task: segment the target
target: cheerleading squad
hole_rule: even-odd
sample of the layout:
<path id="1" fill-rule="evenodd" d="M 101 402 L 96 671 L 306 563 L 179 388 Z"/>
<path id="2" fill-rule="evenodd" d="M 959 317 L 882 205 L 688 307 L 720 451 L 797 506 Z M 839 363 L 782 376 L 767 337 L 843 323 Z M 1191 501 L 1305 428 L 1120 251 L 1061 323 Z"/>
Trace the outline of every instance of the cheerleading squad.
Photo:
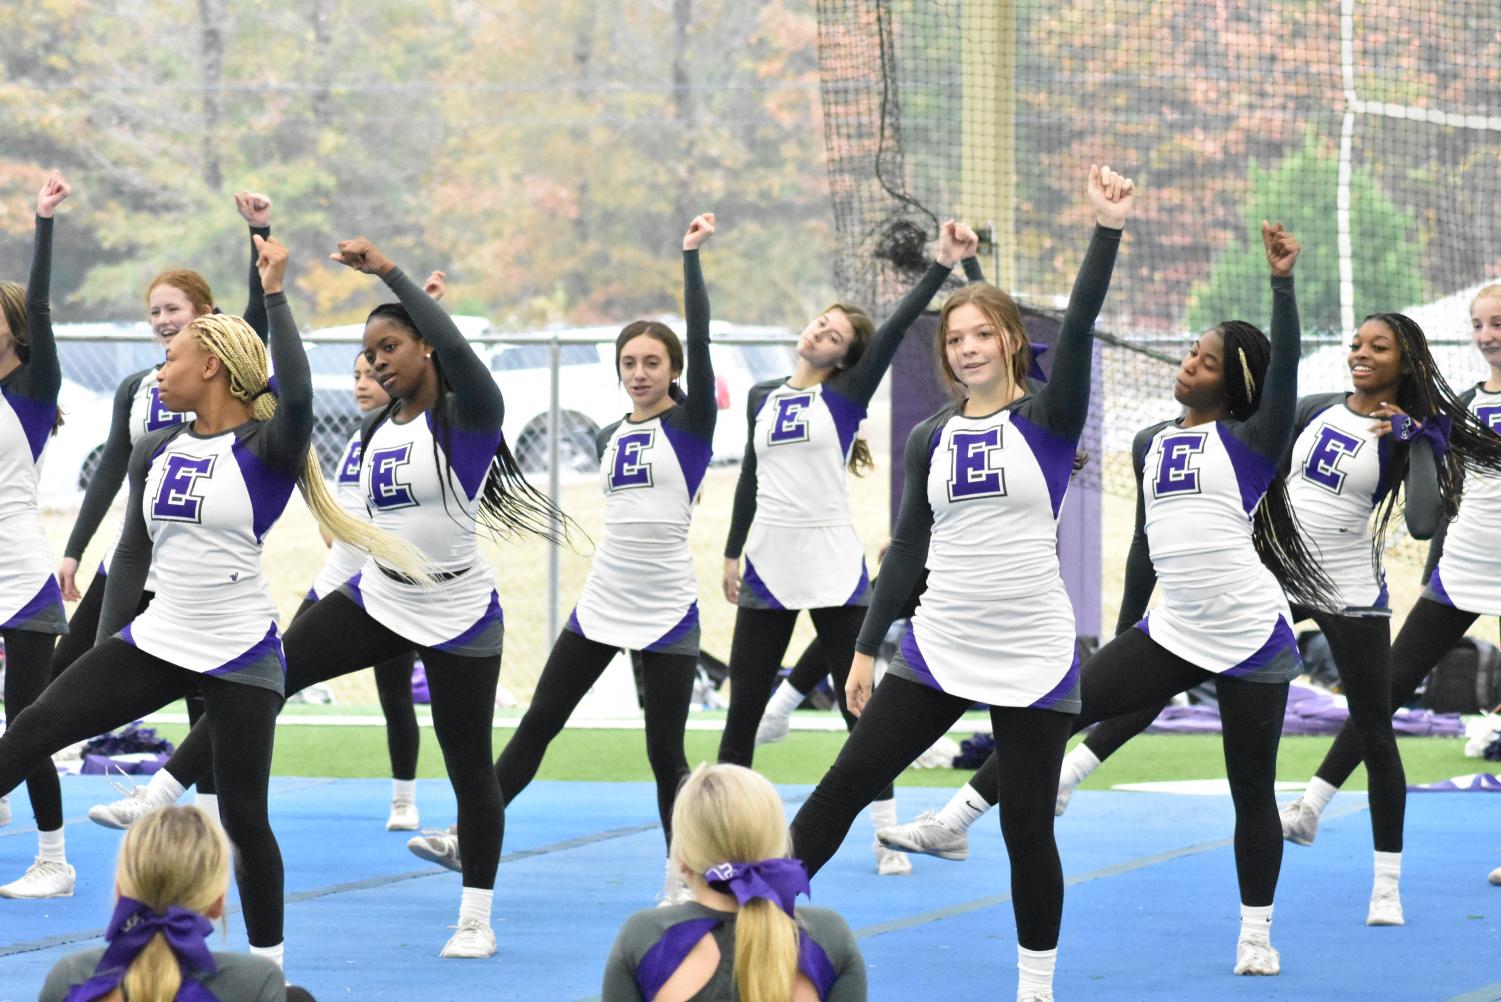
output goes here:
<path id="1" fill-rule="evenodd" d="M 667 855 L 664 905 L 628 920 L 606 967 L 605 999 L 861 999 L 866 975 L 850 930 L 834 913 L 793 905 L 871 804 L 878 874 L 909 873 L 909 851 L 963 860 L 970 824 L 999 805 L 1018 934 L 1018 1000 L 1051 1001 L 1064 890 L 1053 823 L 1080 782 L 1176 694 L 1210 679 L 1217 684 L 1232 799 L 1241 924 L 1234 973 L 1278 974 L 1270 927 L 1284 839 L 1311 844 L 1321 810 L 1360 761 L 1369 768 L 1374 877 L 1367 924 L 1402 925 L 1400 886 L 1405 779 L 1389 716 L 1477 616 L 1501 614 L 1501 286 L 1483 289 L 1471 309 L 1489 379 L 1458 394 L 1443 381 L 1418 326 L 1402 314 L 1373 314 L 1351 335 L 1349 392 L 1298 398 L 1300 330 L 1293 277 L 1301 246 L 1281 225 L 1264 224 L 1271 335 L 1240 319 L 1203 331 L 1182 360 L 1163 421 L 1141 430 L 1131 448 L 1138 498 L 1116 638 L 1081 663 L 1057 554 L 1059 518 L 1090 400 L 1093 333 L 1136 194 L 1130 178 L 1091 165 L 1084 191 L 1095 220 L 1045 380 L 1013 299 L 983 280 L 970 227 L 943 223 L 931 265 L 882 325 L 856 305 L 836 302 L 803 327 L 791 375 L 754 386 L 725 559 L 723 596 L 738 607 L 730 659 L 731 703 L 716 765 L 691 772 L 682 746 L 700 644 L 698 590 L 686 538 L 710 456 L 717 410 L 701 249 L 716 231 L 712 212 L 693 218 L 681 241 L 686 338 L 654 320 L 629 323 L 615 341 L 617 372 L 632 409 L 596 439 L 605 518 L 588 577 L 513 737 L 492 762 L 491 721 L 504 637 L 499 585 L 478 538 L 533 533 L 565 545 L 578 528 L 524 478 L 501 432 L 504 398 L 442 306 L 442 272 L 419 284 L 365 238 L 340 242 L 332 261 L 379 280 L 395 298 L 372 308 L 350 373 L 364 422 L 327 482 L 312 450 L 312 380 L 284 286 L 289 254 L 270 234 L 271 200 L 248 192 L 235 197 L 250 234 L 249 301 L 241 318 L 221 313 L 196 271 L 164 271 L 144 291 L 149 320 L 165 360 L 120 382 L 107 444 L 57 567 L 37 510 L 36 467 L 62 415 L 48 292 L 54 212 L 70 190 L 55 172 L 39 193 L 30 281 L 0 284 L 0 624 L 7 656 L 0 792 L 26 782 L 40 836 L 36 861 L 0 897 L 43 898 L 72 894 L 53 752 L 187 697 L 194 727 L 162 771 L 90 817 L 129 830 L 110 948 L 53 972 L 59 998 L 104 999 L 145 968 L 199 984 L 214 976 L 201 916 L 221 913 L 227 858 L 195 817 L 162 814 L 190 786 L 229 839 L 252 955 L 283 965 L 283 864 L 266 809 L 275 721 L 286 695 L 372 665 L 387 719 L 394 788 L 388 830 L 415 829 L 416 726 L 408 687 L 414 657 L 425 663 L 435 731 L 458 807 L 455 826 L 412 837 L 411 851 L 463 874 L 457 925 L 441 956 L 477 958 L 496 952 L 490 914 L 507 809 L 533 779 L 551 742 L 618 650 L 641 653 L 646 742 Z M 959 264 L 969 282 L 944 301 L 935 340 L 941 378 L 955 401 L 913 429 L 902 459 L 905 488 L 880 576 L 869 576 L 845 478 L 871 462 L 857 431 L 901 341 Z M 1272 782 L 1289 682 L 1302 671 L 1292 624 L 1311 618 L 1331 641 L 1351 715 L 1303 797 L 1279 810 Z M 850 737 L 788 829 L 775 789 L 746 767 L 827 665 Z M 989 707 L 997 750 L 946 808 L 898 825 L 891 782 L 975 702 Z M 266 583 L 261 544 L 297 488 L 321 526 L 330 555 L 283 635 Z M 204 844 L 202 899 L 133 891 L 123 876 L 149 825 L 187 832 Z M 1393 643 L 1381 552 L 1398 512 L 1411 536 L 1435 539 L 1426 590 Z M 81 594 L 78 563 L 122 484 L 129 498 L 118 538 Z M 813 619 L 822 660 L 771 692 L 800 610 Z M 872 658 L 894 620 L 911 622 L 879 687 Z M 1069 736 L 1094 724 L 1084 742 L 1065 755 Z"/>

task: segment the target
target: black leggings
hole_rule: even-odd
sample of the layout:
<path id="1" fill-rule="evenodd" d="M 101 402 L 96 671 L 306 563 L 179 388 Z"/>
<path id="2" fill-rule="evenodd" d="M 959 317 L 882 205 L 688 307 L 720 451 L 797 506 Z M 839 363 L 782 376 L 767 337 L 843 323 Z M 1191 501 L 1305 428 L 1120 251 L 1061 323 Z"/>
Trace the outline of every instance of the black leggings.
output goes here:
<path id="1" fill-rule="evenodd" d="M 420 746 L 420 734 L 412 696 L 412 674 L 416 658 L 415 651 L 408 651 L 373 667 L 379 702 L 386 722 L 387 744 L 393 778 L 399 780 L 415 780 Z M 305 598 L 292 618 L 293 624 L 317 603 L 311 598 Z"/>
<path id="2" fill-rule="evenodd" d="M 1421 597 L 1409 613 L 1391 648 L 1390 665 L 1390 699 L 1384 703 L 1388 715 L 1411 698 L 1417 687 L 1478 618 L 1480 614 L 1468 612 Z M 1352 702 L 1352 715 L 1341 728 L 1315 774 L 1336 788 L 1343 785 L 1368 749 L 1359 732 Z M 1376 811 L 1374 780 L 1372 780 L 1372 814 Z"/>
<path id="3" fill-rule="evenodd" d="M 48 686 L 55 634 L 6 628 L 0 634 L 5 650 L 4 702 L 7 720 L 15 721 L 26 708 L 33 704 Z M 55 766 L 49 758 L 43 758 L 26 778 L 27 790 L 38 830 L 48 832 L 63 828 L 63 817 L 60 784 Z"/>
<path id="4" fill-rule="evenodd" d="M 1405 773 L 1390 722 L 1393 710 L 1391 702 L 1389 620 L 1384 617 L 1352 617 L 1294 607 L 1294 621 L 1312 618 L 1327 638 L 1348 700 L 1350 716 L 1340 733 L 1346 746 L 1341 755 L 1354 751 L 1356 763 L 1363 759 L 1368 767 L 1370 809 L 1374 848 L 1381 852 L 1402 851 L 1406 785 Z M 1154 703 L 1102 721 L 1091 730 L 1084 743 L 1101 762 L 1153 723 L 1164 704 Z M 980 776 L 975 785 L 980 792 L 994 784 L 988 776 Z M 1223 684 L 1224 676 L 1216 676 L 1216 681 Z"/>
<path id="5" fill-rule="evenodd" d="M 69 633 L 60 638 L 51 660 L 51 676 L 54 680 L 95 644 L 100 613 L 107 580 L 106 575 L 96 572 L 69 621 Z M 190 726 L 195 725 L 204 715 L 203 699 L 195 690 L 185 698 Z M 197 785 L 198 792 L 212 796 L 216 790 L 212 772 L 208 771 Z M 154 597 L 154 591 L 143 591 L 133 618 L 144 612 Z"/>
<path id="6" fill-rule="evenodd" d="M 566 629 L 562 630 L 540 674 L 531 703 L 493 768 L 507 806 L 532 781 L 552 740 L 562 731 L 567 721 L 591 686 L 598 680 L 619 649 L 586 638 Z M 647 755 L 655 779 L 659 815 L 669 850 L 671 841 L 671 813 L 677 791 L 689 773 L 684 746 L 684 736 L 697 668 L 696 656 L 641 651 Z"/>
<path id="7" fill-rule="evenodd" d="M 996 771 L 1001 826 L 1010 861 L 1012 897 L 1019 945 L 1031 950 L 1052 950 L 1057 944 L 1063 901 L 1063 876 L 1053 830 L 1057 778 L 1073 716 L 1046 710 L 992 706 L 990 710 L 1000 764 Z M 971 701 L 889 674 L 882 679 L 837 758 L 791 823 L 793 853 L 815 875 L 838 849 L 858 813 L 973 705 Z"/>
<path id="8" fill-rule="evenodd" d="M 156 658 L 113 636 L 91 649 L 43 692 L 33 705 L 13 720 L 0 741 L 0 792 L 9 791 L 56 750 L 135 720 L 197 690 L 203 696 L 207 713 L 196 732 L 218 750 L 214 767 L 218 785 L 224 792 L 219 816 L 236 849 L 236 873 L 250 944 L 270 948 L 283 940 L 283 861 L 267 815 L 267 795 L 276 717 L 282 697 L 268 689 L 192 672 Z"/>
<path id="9" fill-rule="evenodd" d="M 825 656 L 821 638 L 816 634 L 806 647 L 785 680 L 797 691 L 805 696 L 812 691 L 817 685 L 831 674 L 833 668 Z"/>
<path id="10" fill-rule="evenodd" d="M 286 691 L 290 694 L 416 649 L 426 665 L 435 732 L 456 799 L 464 887 L 493 889 L 504 823 L 501 801 L 491 768 L 491 734 L 500 656 L 468 657 L 412 644 L 372 618 L 342 592 L 332 592 L 290 625 L 282 642 L 287 664 Z M 216 756 L 198 727 L 189 733 L 166 766 L 185 786 L 209 767 Z"/>
<path id="11" fill-rule="evenodd" d="M 718 762 L 752 766 L 756 731 L 770 698 L 797 619 L 798 610 L 771 610 L 742 607 L 738 608 L 729 664 L 731 699 L 718 753 Z M 850 732 L 854 729 L 857 720 L 846 708 L 844 687 L 855 650 L 855 643 L 867 609 L 856 605 L 808 610 L 817 633 L 827 671 L 833 675 L 836 700 Z M 890 800 L 895 794 L 889 785 L 875 799 Z"/>

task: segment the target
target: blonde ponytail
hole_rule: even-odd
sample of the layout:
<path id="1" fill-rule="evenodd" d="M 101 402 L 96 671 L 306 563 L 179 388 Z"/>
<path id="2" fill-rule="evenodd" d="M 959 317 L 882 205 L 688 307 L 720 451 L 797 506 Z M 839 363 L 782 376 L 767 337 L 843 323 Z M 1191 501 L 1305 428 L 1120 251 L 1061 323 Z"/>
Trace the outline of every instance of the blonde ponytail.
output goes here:
<path id="1" fill-rule="evenodd" d="M 371 555 L 380 563 L 421 584 L 432 583 L 432 563 L 419 549 L 399 538 L 352 517 L 339 508 L 327 488 L 315 449 L 310 446 L 296 482 L 310 512 L 329 536 Z M 210 314 L 193 320 L 188 327 L 204 350 L 219 358 L 226 368 L 231 396 L 251 404 L 253 420 L 265 422 L 275 415 L 279 400 L 269 389 L 269 357 L 265 344 L 243 318 L 222 314 Z"/>
<path id="2" fill-rule="evenodd" d="M 175 905 L 203 915 L 227 892 L 230 869 L 230 849 L 221 828 L 198 808 L 172 806 L 150 812 L 128 829 L 120 849 L 117 878 L 121 895 L 138 900 L 160 915 Z M 130 965 L 121 983 L 125 996 L 133 1002 L 172 1002 L 182 984 L 181 965 L 161 932 L 156 934 Z"/>
<path id="3" fill-rule="evenodd" d="M 672 818 L 672 856 L 693 874 L 695 886 L 709 868 L 725 862 L 749 862 L 788 856 L 790 847 L 783 805 L 773 785 L 758 773 L 735 764 L 700 766 L 682 786 L 675 801 Z M 756 898 L 741 906 L 736 924 L 733 970 L 740 1002 L 784 1002 L 791 997 L 797 976 L 799 928 L 795 920 L 772 901 Z"/>

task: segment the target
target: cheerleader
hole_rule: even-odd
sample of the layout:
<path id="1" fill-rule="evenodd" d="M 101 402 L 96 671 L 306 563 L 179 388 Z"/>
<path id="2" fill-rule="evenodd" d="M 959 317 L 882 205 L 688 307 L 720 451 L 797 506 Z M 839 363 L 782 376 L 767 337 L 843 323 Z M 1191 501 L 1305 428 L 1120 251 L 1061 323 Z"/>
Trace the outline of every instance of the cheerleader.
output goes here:
<path id="1" fill-rule="evenodd" d="M 1055 781 L 1079 698 L 1074 615 L 1060 573 L 1056 547 L 1057 520 L 1088 410 L 1093 325 L 1106 293 L 1124 224 L 1134 198 L 1134 184 L 1108 168 L 1091 167 L 1086 191 L 1098 222 L 1064 316 L 1051 381 L 1033 394 L 1026 383 L 1031 355 L 1018 307 L 1006 294 L 984 283 L 969 284 L 949 298 L 940 315 L 937 344 L 943 378 L 960 401 L 915 427 L 906 447 L 904 493 L 893 539 L 861 630 L 846 689 L 850 709 L 861 717 L 840 754 L 791 824 L 794 852 L 814 874 L 834 855 L 858 812 L 976 701 L 989 704 L 1002 767 L 1000 780 L 1002 829 L 1008 849 L 1020 971 L 1017 999 L 1050 1000 L 1063 897 L 1062 871 L 1052 833 Z M 899 653 L 872 695 L 872 657 L 926 565 L 929 579 Z"/>
<path id="2" fill-rule="evenodd" d="M 367 419 L 361 435 L 360 490 L 372 520 L 362 528 L 396 537 L 421 566 L 371 555 L 353 576 L 320 599 L 291 625 L 286 636 L 286 688 L 289 693 L 416 651 L 426 667 L 435 732 L 458 805 L 456 841 L 464 847 L 459 921 L 440 956 L 479 958 L 495 954 L 491 912 L 503 827 L 502 801 L 491 763 L 491 734 L 503 636 L 503 620 L 494 572 L 479 550 L 478 527 L 505 534 L 531 530 L 546 535 L 558 511 L 526 483 L 502 435 L 503 399 L 490 373 L 442 307 L 366 239 L 343 241 L 331 258 L 355 270 L 380 277 L 400 301 L 377 306 L 368 317 L 363 338 L 366 359 L 391 403 Z M 198 726 L 187 735 L 168 765 L 185 782 L 221 760 Z"/>
<path id="3" fill-rule="evenodd" d="M 108 567 L 118 544 L 118 535 L 105 554 L 87 590 L 80 595 L 77 585 L 79 562 L 122 485 L 132 447 L 144 434 L 182 422 L 187 417 L 162 406 L 156 377 L 161 363 L 127 376 L 116 389 L 109 433 L 81 504 L 56 574 L 65 601 L 80 602 L 69 622 L 70 632 L 60 640 L 52 658 L 52 678 L 68 668 L 95 640 Z M 173 268 L 154 277 L 146 291 L 147 318 L 157 344 L 164 350 L 176 333 L 198 317 L 217 312 L 209 284 L 198 272 Z M 254 236 L 269 237 L 272 200 L 261 194 L 242 191 L 235 195 L 236 207 L 250 227 L 249 297 L 243 317 L 263 341 L 266 337 L 267 318 L 259 274 Z M 140 794 L 132 790 L 131 795 L 113 804 L 95 806 L 88 811 L 91 819 L 107 827 L 124 828 L 146 808 Z M 198 804 L 213 817 L 218 817 L 211 772 L 198 788 Z M 145 609 L 158 588 L 154 571 L 149 571 L 137 614 Z M 189 720 L 196 723 L 202 712 L 202 700 L 195 695 L 188 699 Z M 158 782 L 171 779 L 164 774 Z"/>
<path id="4" fill-rule="evenodd" d="M 0 563 L 0 637 L 4 642 L 6 661 L 4 696 L 6 714 L 12 723 L 40 695 L 49 681 L 52 649 L 56 636 L 67 632 L 66 618 L 37 501 L 37 472 L 45 444 L 62 418 L 57 404 L 62 378 L 51 325 L 49 294 L 53 219 L 56 208 L 71 193 L 65 179 L 54 170 L 38 193 L 31 274 L 26 288 L 10 282 L 0 283 L 0 537 L 6 556 Z M 37 825 L 39 848 L 34 861 L 20 878 L 0 887 L 0 897 L 41 898 L 72 896 L 76 872 L 66 861 L 60 784 L 50 759 L 16 776 L 16 782 L 25 777 Z M 9 805 L 0 797 L 0 806 L 9 820 Z M 3 793 L 16 784 L 12 782 L 0 788 Z"/>
<path id="5" fill-rule="evenodd" d="M 797 346 L 798 365 L 792 377 L 760 383 L 750 391 L 747 410 L 748 434 L 725 552 L 723 594 L 738 607 L 729 665 L 731 697 L 718 755 L 719 762 L 751 766 L 758 728 L 800 609 L 808 611 L 835 676 L 837 697 L 849 728 L 856 722 L 843 703 L 843 683 L 871 591 L 861 541 L 854 527 L 844 470 L 871 466 L 868 449 L 855 433 L 909 326 L 925 309 L 961 258 L 971 264 L 979 240 L 970 228 L 950 220 L 942 225 L 934 263 L 878 331 L 864 310 L 842 303 L 831 306 L 805 326 Z M 883 789 L 870 809 L 876 829 L 896 823 L 893 790 Z M 884 875 L 910 873 L 907 857 L 876 844 L 877 871 Z M 782 717 L 803 698 L 790 683 L 782 684 L 772 715 Z"/>
<path id="6" fill-rule="evenodd" d="M 597 444 L 605 503 L 604 533 L 578 601 L 540 673 L 530 705 L 493 768 L 507 806 L 531 782 L 551 741 L 559 734 L 577 705 L 621 648 L 642 652 L 647 754 L 655 778 L 659 816 L 670 845 L 672 805 L 688 769 L 683 740 L 697 667 L 699 620 L 696 583 L 687 541 L 693 506 L 710 460 L 716 408 L 709 340 L 709 305 L 697 251 L 715 231 L 715 215 L 707 212 L 694 218 L 683 239 L 688 391 L 685 395 L 676 382 L 686 369 L 682 345 L 674 331 L 654 321 L 628 323 L 616 339 L 617 373 L 632 401 L 631 413 L 598 433 Z M 414 854 L 452 868 L 468 867 L 471 857 L 450 833 L 436 832 L 408 843 Z"/>
<path id="7" fill-rule="evenodd" d="M 1496 556 L 1501 547 L 1501 475 L 1467 462 L 1457 513 L 1431 545 L 1424 590 L 1392 644 L 1390 709 L 1407 703 L 1420 683 L 1481 615 L 1501 615 L 1501 583 Z M 1449 442 L 1451 458 L 1440 464 L 1440 476 L 1458 470 L 1450 464 L 1455 453 L 1493 459 L 1501 442 L 1501 350 L 1501 285 L 1489 285 L 1478 293 L 1470 306 L 1474 343 L 1489 367 L 1489 376 L 1451 401 L 1424 351 L 1418 376 L 1404 374 L 1404 380 L 1426 385 L 1427 407 L 1398 402 L 1404 409 L 1437 415 L 1437 420 L 1424 420 L 1415 434 L 1431 434 L 1430 429 L 1450 418 Z M 1363 758 L 1364 740 L 1353 714 L 1344 724 L 1302 796 L 1282 809 L 1281 824 L 1284 838 L 1298 845 L 1312 845 L 1322 811 Z M 1409 355 L 1415 324 L 1409 329 L 1398 320 L 1392 329 L 1404 355 Z M 1389 422 L 1388 434 L 1394 438 L 1414 431 L 1399 415 Z M 1501 883 L 1500 869 L 1491 875 L 1491 883 Z M 1372 809 L 1374 815 L 1376 787 L 1372 786 Z M 1453 404 L 1462 409 L 1455 420 Z"/>
<path id="8" fill-rule="evenodd" d="M 426 567 L 411 547 L 344 516 L 329 495 L 310 444 L 313 422 L 311 375 L 295 322 L 282 290 L 287 252 L 279 243 L 256 236 L 269 321 L 270 347 L 280 389 L 271 387 L 266 347 L 243 318 L 215 315 L 196 318 L 175 336 L 157 378 L 163 407 L 195 414 L 194 420 L 149 432 L 133 448 L 127 474 L 130 490 L 126 525 L 108 575 L 100 617 L 99 640 L 0 735 L 0 792 L 9 789 L 61 747 L 128 723 L 196 690 L 204 697 L 207 712 L 198 729 L 217 750 L 214 767 L 223 826 L 237 849 L 237 877 L 251 951 L 282 963 L 283 877 L 281 856 L 266 813 L 275 716 L 283 702 L 285 665 L 275 610 L 261 564 L 261 543 L 298 486 L 315 517 L 334 537 L 362 545 L 413 575 Z M 154 562 L 160 590 L 145 611 L 133 618 L 150 567 Z"/>

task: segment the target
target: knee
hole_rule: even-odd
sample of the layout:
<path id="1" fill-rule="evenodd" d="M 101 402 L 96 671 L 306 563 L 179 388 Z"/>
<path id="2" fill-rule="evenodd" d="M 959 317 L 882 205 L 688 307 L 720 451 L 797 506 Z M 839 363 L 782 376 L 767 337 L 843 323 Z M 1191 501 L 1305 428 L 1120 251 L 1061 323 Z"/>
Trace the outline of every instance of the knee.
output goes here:
<path id="1" fill-rule="evenodd" d="M 1000 824 L 1004 841 L 1011 848 L 1054 843 L 1055 798 L 1044 804 L 1007 804 L 1003 797 L 1000 806 Z"/>

